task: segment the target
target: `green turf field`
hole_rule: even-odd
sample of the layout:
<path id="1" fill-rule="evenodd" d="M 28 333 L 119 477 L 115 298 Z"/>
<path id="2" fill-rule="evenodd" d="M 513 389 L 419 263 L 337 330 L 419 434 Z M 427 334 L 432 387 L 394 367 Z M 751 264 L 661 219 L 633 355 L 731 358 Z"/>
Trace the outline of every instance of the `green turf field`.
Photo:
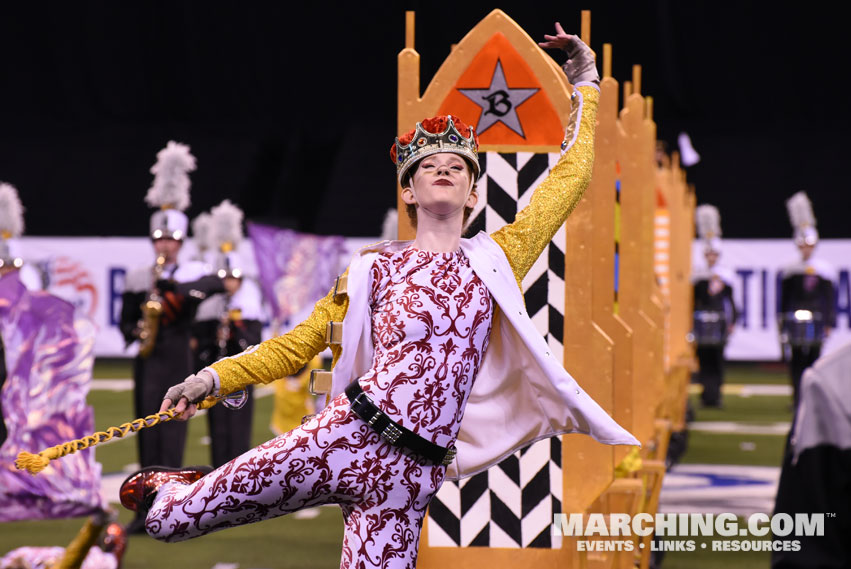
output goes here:
<path id="1" fill-rule="evenodd" d="M 689 447 L 681 462 L 695 464 L 721 464 L 767 466 L 781 466 L 786 438 L 784 434 L 770 435 L 736 434 L 702 432 L 692 429 L 689 434 Z M 723 394 L 723 409 L 701 408 L 698 396 L 694 393 L 690 398 L 695 414 L 695 421 L 729 422 L 758 426 L 792 421 L 791 396 L 755 396 L 745 397 Z M 696 538 L 697 550 L 690 552 L 671 552 L 664 555 L 662 569 L 767 569 L 770 565 L 770 554 L 766 552 L 717 552 L 700 548 L 700 542 L 708 542 L 711 538 Z M 789 385 L 786 368 L 777 364 L 730 364 L 726 371 L 725 384 L 774 385 Z"/>
<path id="2" fill-rule="evenodd" d="M 342 535 L 342 515 L 337 507 L 323 507 L 315 519 L 297 519 L 289 516 L 213 534 L 196 540 L 177 544 L 164 544 L 146 536 L 131 536 L 122 569 L 148 569 L 155 568 L 208 569 L 217 564 L 238 564 L 240 569 L 322 569 L 339 567 Z M 69 520 L 41 521 L 0 524 L 0 555 L 20 546 L 67 545 L 83 524 L 84 518 Z M 111 391 L 92 389 L 87 400 L 95 408 L 95 424 L 98 431 L 134 419 L 130 391 Z M 95 449 L 97 459 L 102 465 L 104 474 L 126 472 L 137 460 L 136 440 L 131 439 L 116 439 Z M 208 432 L 206 418 L 200 417 L 190 421 L 185 458 L 185 464 L 206 464 L 210 462 L 208 445 L 203 441 Z M 261 397 L 256 400 L 252 444 L 259 444 L 275 436 L 269 428 L 273 397 Z M 129 362 L 122 360 L 109 360 L 95 364 L 94 377 L 101 379 L 123 379 L 131 376 Z M 122 524 L 129 522 L 133 515 L 116 504 Z"/>
<path id="3" fill-rule="evenodd" d="M 146 536 L 132 536 L 122 569 L 143 569 L 166 567 L 210 569 L 217 564 L 233 564 L 240 569 L 314 569 L 339 567 L 343 519 L 337 507 L 325 507 L 315 519 L 296 519 L 290 516 L 229 530 L 179 544 L 162 544 Z M 682 462 L 708 464 L 737 464 L 779 466 L 785 437 L 778 435 L 746 435 L 691 432 L 688 452 Z M 781 396 L 744 397 L 725 395 L 723 409 L 701 409 L 692 395 L 697 421 L 724 421 L 760 425 L 791 421 L 790 398 Z M 0 524 L 0 554 L 23 545 L 67 545 L 83 523 L 83 519 Z M 701 569 L 705 568 L 744 569 L 768 567 L 768 553 L 722 553 L 697 549 L 693 552 L 666 553 L 662 567 L 666 569 Z M 88 402 L 95 408 L 97 430 L 123 423 L 133 418 L 130 391 L 91 390 Z M 135 440 L 119 440 L 97 448 L 96 454 L 105 474 L 126 472 L 136 461 Z M 728 372 L 728 384 L 787 384 L 785 370 L 776 366 L 764 365 L 735 365 Z M 209 462 L 209 448 L 202 439 L 207 435 L 206 419 L 198 418 L 191 421 L 185 460 L 186 464 L 205 464 Z M 257 444 L 274 436 L 268 428 L 272 402 L 272 397 L 258 398 L 255 415 L 253 441 Z M 109 379 L 130 378 L 130 364 L 123 360 L 97 361 L 94 378 Z M 128 522 L 132 515 L 119 507 L 121 521 Z"/>

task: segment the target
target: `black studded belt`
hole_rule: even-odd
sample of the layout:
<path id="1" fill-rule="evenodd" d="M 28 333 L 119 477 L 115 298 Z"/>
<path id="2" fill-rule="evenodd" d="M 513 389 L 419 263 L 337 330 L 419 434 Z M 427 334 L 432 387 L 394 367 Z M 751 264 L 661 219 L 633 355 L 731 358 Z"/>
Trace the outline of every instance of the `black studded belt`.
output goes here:
<path id="1" fill-rule="evenodd" d="M 448 448 L 437 445 L 393 421 L 381 410 L 362 389 L 356 379 L 346 387 L 345 392 L 351 404 L 352 412 L 367 423 L 370 427 L 389 443 L 395 446 L 405 448 L 423 456 L 435 464 L 448 465 L 454 460 L 457 451 L 455 447 Z"/>

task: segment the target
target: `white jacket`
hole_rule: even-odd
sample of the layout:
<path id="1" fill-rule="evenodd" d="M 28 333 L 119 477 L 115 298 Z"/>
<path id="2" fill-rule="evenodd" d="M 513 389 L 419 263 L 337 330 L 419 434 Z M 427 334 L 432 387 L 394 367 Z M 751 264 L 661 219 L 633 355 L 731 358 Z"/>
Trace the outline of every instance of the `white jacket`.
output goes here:
<path id="1" fill-rule="evenodd" d="M 487 287 L 497 304 L 489 344 L 468 400 L 456 445 L 458 452 L 447 472 L 448 479 L 464 478 L 485 470 L 510 454 L 540 439 L 567 433 L 588 434 L 601 443 L 639 445 L 639 441 L 619 425 L 583 390 L 550 352 L 549 347 L 528 316 L 520 290 L 503 249 L 489 236 L 483 232 L 470 239 L 461 239 L 461 248 L 470 261 L 473 270 Z M 406 247 L 410 242 L 386 241 L 357 252 L 349 268 L 348 283 L 349 306 L 343 324 L 342 354 L 333 371 L 332 398 L 343 392 L 348 383 L 364 375 L 372 364 L 371 318 L 368 296 L 370 288 L 370 269 L 380 251 L 395 251 Z"/>

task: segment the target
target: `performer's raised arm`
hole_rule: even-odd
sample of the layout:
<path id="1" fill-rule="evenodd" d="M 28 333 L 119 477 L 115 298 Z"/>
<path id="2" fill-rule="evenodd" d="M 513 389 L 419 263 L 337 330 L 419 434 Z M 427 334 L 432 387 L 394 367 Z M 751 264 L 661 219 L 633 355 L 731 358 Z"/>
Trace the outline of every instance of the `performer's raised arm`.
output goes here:
<path id="1" fill-rule="evenodd" d="M 567 34 L 557 22 L 555 35 L 544 35 L 546 41 L 538 44 L 543 47 L 563 49 L 569 57 L 563 68 L 569 80 L 574 87 L 573 105 L 562 148 L 562 157 L 547 177 L 535 190 L 528 206 L 518 212 L 514 222 L 496 231 L 492 236 L 505 252 L 519 284 L 578 203 L 590 182 L 594 159 L 594 139 L 597 107 L 599 99 L 599 77 L 596 69 L 593 52 L 578 36 Z"/>

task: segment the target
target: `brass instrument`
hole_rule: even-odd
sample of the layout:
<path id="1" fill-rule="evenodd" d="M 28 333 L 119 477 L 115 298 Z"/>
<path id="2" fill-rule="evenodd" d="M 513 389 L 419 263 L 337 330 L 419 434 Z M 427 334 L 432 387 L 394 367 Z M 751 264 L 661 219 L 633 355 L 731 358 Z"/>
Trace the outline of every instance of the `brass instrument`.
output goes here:
<path id="1" fill-rule="evenodd" d="M 160 317 L 163 311 L 162 299 L 156 287 L 156 282 L 161 279 L 166 260 L 165 255 L 159 255 L 153 268 L 153 282 L 148 297 L 141 305 L 142 317 L 139 321 L 139 332 L 138 336 L 140 341 L 139 355 L 144 358 L 149 357 L 153 350 L 158 332 L 160 321 Z"/>

